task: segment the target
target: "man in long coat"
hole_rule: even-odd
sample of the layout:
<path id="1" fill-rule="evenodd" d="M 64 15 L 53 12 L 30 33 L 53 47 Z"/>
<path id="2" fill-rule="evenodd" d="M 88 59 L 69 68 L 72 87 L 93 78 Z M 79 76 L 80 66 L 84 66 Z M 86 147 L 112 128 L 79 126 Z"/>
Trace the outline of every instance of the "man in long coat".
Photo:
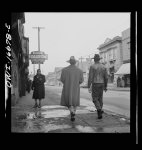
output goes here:
<path id="1" fill-rule="evenodd" d="M 40 109 L 41 105 L 41 100 L 45 98 L 45 88 L 44 84 L 45 80 L 45 76 L 41 74 L 41 70 L 39 69 L 38 68 L 37 73 L 34 77 L 32 85 L 32 90 L 34 90 L 33 93 L 33 97 L 31 98 L 35 99 L 35 103 L 34 108 L 39 107 Z M 37 99 L 39 99 L 39 106 L 37 103 Z"/>
<path id="2" fill-rule="evenodd" d="M 66 67 L 62 70 L 61 77 L 61 81 L 63 84 L 63 86 L 61 98 L 61 105 L 63 106 L 67 106 L 70 111 L 71 117 L 71 121 L 74 121 L 75 119 L 75 114 L 77 106 L 81 105 L 80 104 L 80 84 L 84 81 L 83 77 L 83 73 L 82 70 L 80 70 L 76 65 L 75 67 L 76 61 L 74 57 L 75 56 L 71 56 L 69 61 L 66 61 L 70 63 L 71 64 L 67 67 Z"/>
<path id="3" fill-rule="evenodd" d="M 95 63 L 94 64 L 90 66 L 88 82 L 88 89 L 91 94 L 92 92 L 92 96 L 93 102 L 94 103 L 97 110 L 98 115 L 98 119 L 101 119 L 102 117 L 102 113 L 103 113 L 102 109 L 103 105 L 103 90 L 106 91 L 107 91 L 107 87 L 108 77 L 107 71 L 104 65 L 99 62 L 101 58 L 100 57 L 98 54 L 95 54 L 94 58 L 93 58 Z"/>

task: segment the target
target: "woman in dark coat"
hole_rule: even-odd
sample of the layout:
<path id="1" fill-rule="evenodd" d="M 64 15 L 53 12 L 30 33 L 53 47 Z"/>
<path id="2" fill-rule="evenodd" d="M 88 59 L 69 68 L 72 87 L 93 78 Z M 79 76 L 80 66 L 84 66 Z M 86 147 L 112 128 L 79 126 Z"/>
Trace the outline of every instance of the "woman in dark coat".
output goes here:
<path id="1" fill-rule="evenodd" d="M 39 68 L 37 71 L 37 75 L 34 76 L 32 87 L 32 90 L 34 90 L 33 93 L 33 97 L 31 98 L 35 99 L 35 103 L 34 108 L 39 107 L 40 109 L 41 105 L 41 99 L 44 99 L 45 97 L 45 89 L 44 84 L 45 80 L 45 76 L 41 74 L 41 70 Z M 39 106 L 37 103 L 37 99 L 39 99 Z"/>

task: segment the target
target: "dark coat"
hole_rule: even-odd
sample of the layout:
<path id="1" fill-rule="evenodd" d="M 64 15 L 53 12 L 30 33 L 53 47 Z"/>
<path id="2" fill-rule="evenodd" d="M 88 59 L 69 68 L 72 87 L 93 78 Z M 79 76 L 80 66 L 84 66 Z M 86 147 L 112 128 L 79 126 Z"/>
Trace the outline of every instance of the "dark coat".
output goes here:
<path id="1" fill-rule="evenodd" d="M 61 80 L 63 84 L 63 86 L 61 98 L 61 105 L 64 106 L 68 106 L 66 107 L 73 106 L 79 106 L 80 104 L 80 85 L 83 81 L 84 80 L 83 77 L 83 73 L 80 69 L 73 65 L 71 65 L 67 67 L 62 70 L 61 79 Z"/>
<path id="2" fill-rule="evenodd" d="M 45 98 L 45 88 L 44 84 L 45 80 L 45 76 L 41 74 L 42 75 L 37 76 L 39 75 L 35 75 L 34 78 L 32 85 L 32 89 L 34 90 L 33 93 L 33 99 L 41 99 Z"/>
<path id="3" fill-rule="evenodd" d="M 29 93 L 30 92 L 32 84 L 32 81 L 29 79 L 28 78 L 26 85 L 26 89 Z"/>

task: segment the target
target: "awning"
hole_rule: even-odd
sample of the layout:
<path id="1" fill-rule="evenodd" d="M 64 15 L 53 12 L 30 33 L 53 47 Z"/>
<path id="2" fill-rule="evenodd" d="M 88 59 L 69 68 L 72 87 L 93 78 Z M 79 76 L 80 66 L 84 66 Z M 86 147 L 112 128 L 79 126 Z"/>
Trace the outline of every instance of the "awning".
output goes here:
<path id="1" fill-rule="evenodd" d="M 130 74 L 130 63 L 125 63 L 127 64 L 123 64 L 115 74 Z"/>

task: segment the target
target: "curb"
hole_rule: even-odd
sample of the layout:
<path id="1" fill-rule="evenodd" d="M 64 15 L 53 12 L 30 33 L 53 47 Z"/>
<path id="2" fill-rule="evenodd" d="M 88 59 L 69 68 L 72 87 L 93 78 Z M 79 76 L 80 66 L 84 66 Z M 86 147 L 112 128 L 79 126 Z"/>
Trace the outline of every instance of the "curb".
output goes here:
<path id="1" fill-rule="evenodd" d="M 109 115 L 112 115 L 117 116 L 121 118 L 126 118 L 124 119 L 130 120 L 130 118 L 124 115 L 115 113 L 109 110 L 103 109 L 105 111 L 103 112 Z"/>
<path id="2" fill-rule="evenodd" d="M 108 90 L 117 91 L 121 91 L 125 92 L 126 91 L 130 91 L 130 89 L 120 89 L 112 88 L 108 88 Z"/>
<path id="3" fill-rule="evenodd" d="M 117 117 L 128 119 L 126 120 L 130 120 L 130 118 L 122 114 L 119 114 L 112 111 L 108 110 L 104 108 L 103 110 L 105 114 L 106 113 L 108 115 L 119 116 Z M 98 113 L 97 112 L 96 108 L 95 111 L 91 111 L 94 112 Z"/>

